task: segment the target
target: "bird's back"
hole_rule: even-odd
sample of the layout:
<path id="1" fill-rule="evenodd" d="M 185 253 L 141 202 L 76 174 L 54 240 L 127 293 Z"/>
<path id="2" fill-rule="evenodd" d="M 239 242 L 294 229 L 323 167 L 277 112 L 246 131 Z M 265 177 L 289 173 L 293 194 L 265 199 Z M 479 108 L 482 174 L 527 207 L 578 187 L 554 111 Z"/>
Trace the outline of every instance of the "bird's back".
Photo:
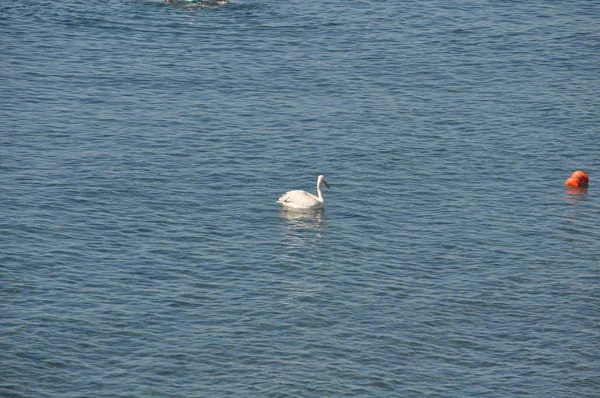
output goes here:
<path id="1" fill-rule="evenodd" d="M 315 196 L 305 191 L 299 190 L 293 190 L 295 191 L 290 191 L 284 194 L 279 198 L 278 202 L 286 206 L 297 208 L 311 208 L 322 207 L 323 203 Z"/>

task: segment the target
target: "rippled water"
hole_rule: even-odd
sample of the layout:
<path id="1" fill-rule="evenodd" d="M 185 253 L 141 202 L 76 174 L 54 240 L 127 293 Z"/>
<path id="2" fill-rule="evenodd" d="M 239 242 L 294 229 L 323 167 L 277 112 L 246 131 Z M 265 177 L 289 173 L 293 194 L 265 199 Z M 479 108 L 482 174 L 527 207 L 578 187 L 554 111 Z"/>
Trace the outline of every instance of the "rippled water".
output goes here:
<path id="1" fill-rule="evenodd" d="M 435 397 L 595 397 L 600 389 L 599 197 L 600 5 L 593 1 L 458 2 L 323 1 L 319 3 L 234 0 L 219 8 L 136 0 L 42 2 L 13 0 L 0 4 L 0 317 L 0 395 L 4 397 L 370 396 Z M 331 184 L 325 211 L 305 214 L 282 211 L 275 202 L 282 192 L 293 189 L 315 190 L 316 176 L 322 172 Z M 565 190 L 564 180 L 579 167 L 590 174 L 589 190 Z"/>

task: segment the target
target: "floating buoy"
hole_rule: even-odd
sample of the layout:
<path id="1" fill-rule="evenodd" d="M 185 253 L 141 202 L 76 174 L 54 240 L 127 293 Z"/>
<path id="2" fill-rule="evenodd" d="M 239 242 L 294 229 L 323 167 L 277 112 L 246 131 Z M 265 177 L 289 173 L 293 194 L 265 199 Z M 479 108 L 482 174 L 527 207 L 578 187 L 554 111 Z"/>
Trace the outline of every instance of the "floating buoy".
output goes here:
<path id="1" fill-rule="evenodd" d="M 578 170 L 574 172 L 573 172 L 571 176 L 566 180 L 565 185 L 568 187 L 587 187 L 589 182 L 589 178 L 587 174 L 583 171 L 582 170 Z"/>

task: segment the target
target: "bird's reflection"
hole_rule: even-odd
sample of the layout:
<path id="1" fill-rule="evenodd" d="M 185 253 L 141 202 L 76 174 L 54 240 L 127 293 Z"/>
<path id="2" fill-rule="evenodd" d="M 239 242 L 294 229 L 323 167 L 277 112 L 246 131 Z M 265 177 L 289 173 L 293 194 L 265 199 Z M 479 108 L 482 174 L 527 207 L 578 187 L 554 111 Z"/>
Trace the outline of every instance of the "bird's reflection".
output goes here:
<path id="1" fill-rule="evenodd" d="M 322 238 L 327 225 L 323 209 L 298 211 L 299 210 L 289 210 L 284 208 L 280 210 L 279 215 L 282 220 L 285 221 L 284 228 L 284 244 L 291 247 L 298 247 L 313 243 Z"/>

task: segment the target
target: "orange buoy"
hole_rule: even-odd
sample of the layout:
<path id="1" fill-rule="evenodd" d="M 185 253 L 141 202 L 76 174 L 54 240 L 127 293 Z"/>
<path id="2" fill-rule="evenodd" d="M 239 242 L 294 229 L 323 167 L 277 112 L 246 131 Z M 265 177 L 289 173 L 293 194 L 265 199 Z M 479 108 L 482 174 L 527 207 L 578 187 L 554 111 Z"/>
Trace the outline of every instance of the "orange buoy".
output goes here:
<path id="1" fill-rule="evenodd" d="M 578 170 L 574 172 L 573 172 L 571 176 L 566 180 L 565 185 L 569 187 L 587 187 L 589 182 L 589 178 L 587 174 L 583 171 L 582 170 Z"/>

